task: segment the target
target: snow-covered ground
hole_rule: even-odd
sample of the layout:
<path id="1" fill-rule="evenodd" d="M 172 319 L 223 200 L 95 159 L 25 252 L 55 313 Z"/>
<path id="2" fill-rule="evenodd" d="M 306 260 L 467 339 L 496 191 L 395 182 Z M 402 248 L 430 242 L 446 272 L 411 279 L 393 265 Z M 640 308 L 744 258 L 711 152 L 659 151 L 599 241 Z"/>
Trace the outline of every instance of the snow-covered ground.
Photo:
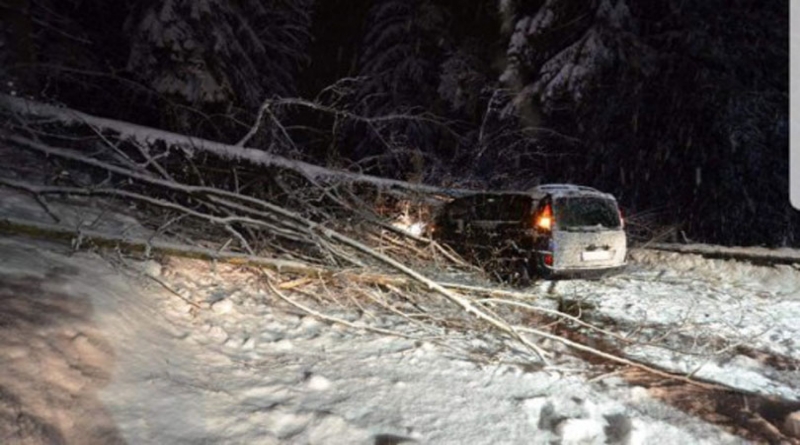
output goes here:
<path id="1" fill-rule="evenodd" d="M 645 388 L 630 386 L 613 374 L 590 382 L 580 369 L 534 371 L 518 365 L 487 363 L 433 343 L 335 327 L 295 311 L 264 292 L 250 275 L 230 267 L 199 262 L 142 263 L 90 253 L 74 253 L 64 247 L 20 239 L 0 238 L 0 296 L 3 308 L 0 325 L 0 443 L 263 443 L 360 444 L 425 443 L 431 444 L 600 443 L 739 443 L 742 439 L 657 401 Z M 386 316 L 385 325 L 403 332 L 405 319 Z M 149 276 L 202 306 L 196 309 Z"/>
<path id="2" fill-rule="evenodd" d="M 35 240 L 0 236 L 0 444 L 171 444 L 218 443 L 379 444 L 676 443 L 742 443 L 744 439 L 664 402 L 664 389 L 639 386 L 620 372 L 603 373 L 556 343 L 546 342 L 557 358 L 549 367 L 534 366 L 502 347 L 504 340 L 490 332 L 433 331 L 423 339 L 417 326 L 397 314 L 361 312 L 346 304 L 325 308 L 328 313 L 357 324 L 370 324 L 402 335 L 393 336 L 331 324 L 301 312 L 271 294 L 257 276 L 231 266 L 178 259 L 138 262 L 109 251 L 101 255 Z M 621 353 L 640 361 L 791 404 L 800 400 L 800 271 L 793 265 L 762 266 L 663 251 L 633 250 L 627 272 L 601 280 L 542 281 L 515 293 L 532 304 L 553 308 L 581 306 L 583 319 L 636 341 L 615 343 Z M 151 235 L 136 220 L 116 211 L 105 211 L 92 200 L 52 201 L 48 205 L 64 226 L 88 228 L 139 237 Z M 35 221 L 52 221 L 43 208 L 27 195 L 3 189 L 0 216 Z M 449 303 L 432 299 L 425 305 L 442 311 Z"/>
<path id="3" fill-rule="evenodd" d="M 785 399 L 800 401 L 800 279 L 800 271 L 792 265 L 759 266 L 731 260 L 709 259 L 696 255 L 648 250 L 633 250 L 631 254 L 632 264 L 626 273 L 600 281 L 574 280 L 539 284 L 552 296 L 583 304 L 587 307 L 586 317 L 640 342 L 623 349 L 630 356 L 675 372 L 691 374 L 699 378 L 720 383 L 749 392 L 779 396 Z M 653 344 L 640 344 L 649 341 Z"/>

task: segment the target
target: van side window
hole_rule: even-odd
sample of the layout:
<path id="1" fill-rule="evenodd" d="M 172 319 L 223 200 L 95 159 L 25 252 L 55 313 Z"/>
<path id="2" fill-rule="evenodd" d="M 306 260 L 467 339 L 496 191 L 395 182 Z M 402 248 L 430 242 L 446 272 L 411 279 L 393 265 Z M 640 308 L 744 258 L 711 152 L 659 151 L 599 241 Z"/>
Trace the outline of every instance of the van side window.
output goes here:
<path id="1" fill-rule="evenodd" d="M 505 215 L 504 219 L 508 221 L 522 221 L 529 217 L 532 208 L 533 202 L 532 198 L 525 196 L 512 196 L 503 209 L 499 209 L 498 215 Z"/>
<path id="2" fill-rule="evenodd" d="M 482 199 L 475 203 L 475 219 L 482 221 L 511 222 L 518 222 L 524 219 L 530 213 L 532 198 L 525 196 L 496 194 L 498 195 L 486 195 Z"/>
<path id="3" fill-rule="evenodd" d="M 483 221 L 488 220 L 492 220 L 496 219 L 497 213 L 496 213 L 498 205 L 499 198 L 495 196 L 484 196 L 484 199 L 480 200 L 475 206 L 475 219 Z"/>
<path id="4" fill-rule="evenodd" d="M 474 205 L 476 198 L 475 196 L 470 196 L 456 199 L 445 208 L 444 218 L 445 224 L 457 233 L 463 232 L 466 224 L 474 218 Z"/>

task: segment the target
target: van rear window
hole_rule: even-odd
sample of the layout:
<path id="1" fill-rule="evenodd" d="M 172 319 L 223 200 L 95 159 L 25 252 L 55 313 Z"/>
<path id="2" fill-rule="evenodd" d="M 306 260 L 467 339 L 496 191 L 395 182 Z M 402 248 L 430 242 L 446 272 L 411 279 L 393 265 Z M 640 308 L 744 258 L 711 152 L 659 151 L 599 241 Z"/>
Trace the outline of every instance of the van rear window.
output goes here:
<path id="1" fill-rule="evenodd" d="M 558 227 L 562 229 L 595 227 L 599 226 L 613 229 L 620 228 L 621 224 L 618 209 L 616 203 L 612 200 L 593 197 L 570 197 L 568 198 L 559 198 L 555 200 L 555 220 Z"/>

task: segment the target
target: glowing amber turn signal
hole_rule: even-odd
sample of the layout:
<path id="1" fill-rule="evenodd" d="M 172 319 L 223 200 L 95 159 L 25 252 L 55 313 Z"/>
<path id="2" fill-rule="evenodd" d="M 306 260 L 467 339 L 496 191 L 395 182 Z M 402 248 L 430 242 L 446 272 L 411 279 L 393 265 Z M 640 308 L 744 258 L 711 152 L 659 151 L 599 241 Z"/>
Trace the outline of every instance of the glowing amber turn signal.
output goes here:
<path id="1" fill-rule="evenodd" d="M 535 225 L 539 228 L 547 231 L 551 230 L 553 223 L 553 216 L 551 207 L 548 203 L 542 210 L 536 219 Z"/>

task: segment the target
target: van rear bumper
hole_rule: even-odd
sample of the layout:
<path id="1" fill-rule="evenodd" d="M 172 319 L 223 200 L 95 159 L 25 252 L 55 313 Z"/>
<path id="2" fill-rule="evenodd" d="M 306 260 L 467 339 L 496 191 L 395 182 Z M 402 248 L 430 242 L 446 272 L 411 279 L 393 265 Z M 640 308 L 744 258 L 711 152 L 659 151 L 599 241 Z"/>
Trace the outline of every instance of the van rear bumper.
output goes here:
<path id="1" fill-rule="evenodd" d="M 605 276 L 612 275 L 622 272 L 627 266 L 626 260 L 621 263 L 615 262 L 611 262 L 604 264 L 581 264 L 571 265 L 567 267 L 549 266 L 544 260 L 545 256 L 552 253 L 545 251 L 532 252 L 529 261 L 529 274 L 531 277 L 538 276 L 545 278 L 600 278 Z"/>
<path id="2" fill-rule="evenodd" d="M 620 265 L 579 268 L 568 268 L 558 269 L 545 266 L 543 271 L 545 278 L 554 278 L 558 279 L 563 278 L 600 278 L 620 273 L 624 271 L 627 266 L 627 262 Z"/>

